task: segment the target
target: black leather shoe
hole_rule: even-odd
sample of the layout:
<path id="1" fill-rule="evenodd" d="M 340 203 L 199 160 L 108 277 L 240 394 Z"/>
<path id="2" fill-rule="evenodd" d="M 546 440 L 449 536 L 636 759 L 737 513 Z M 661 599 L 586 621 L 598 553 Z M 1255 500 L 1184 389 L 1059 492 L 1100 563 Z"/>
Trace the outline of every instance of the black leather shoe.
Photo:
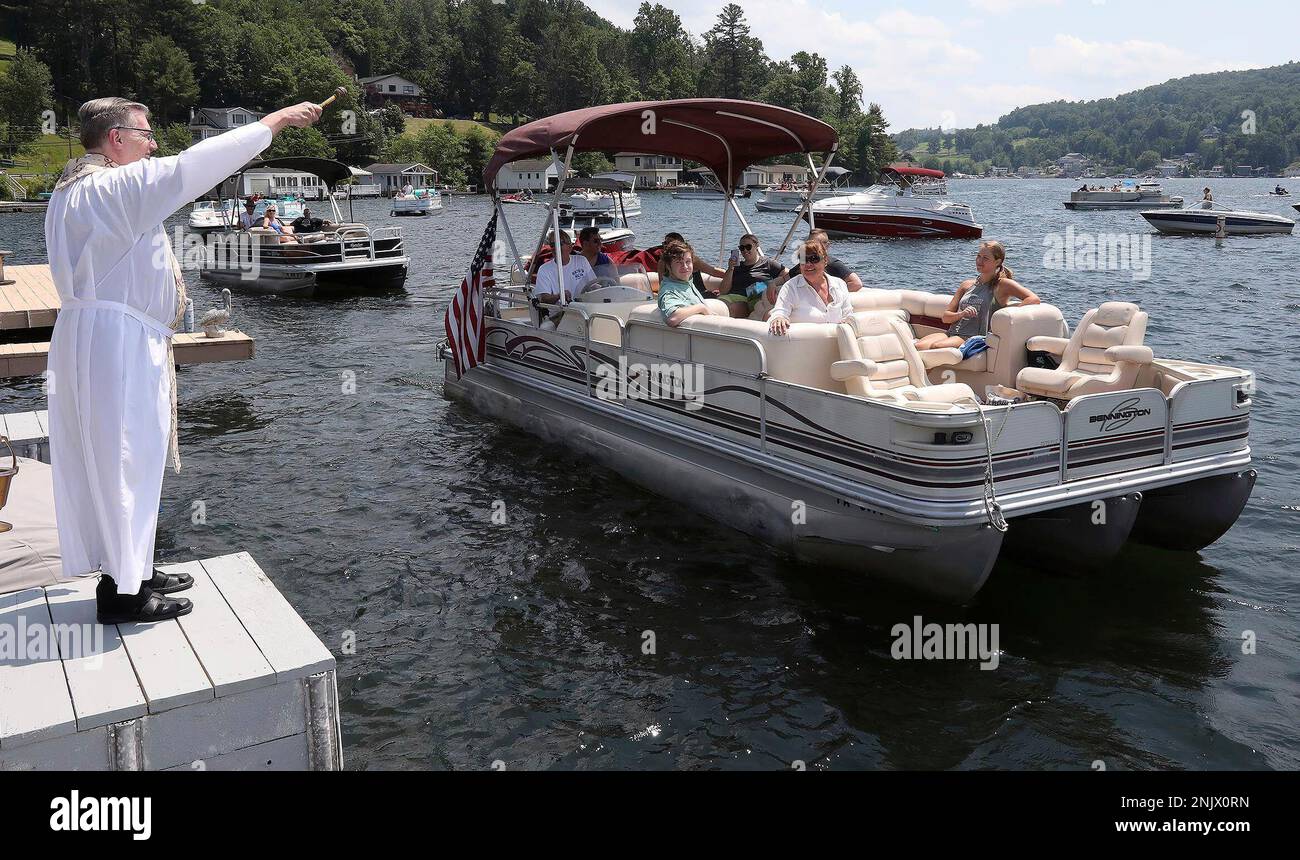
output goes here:
<path id="1" fill-rule="evenodd" d="M 184 573 L 164 573 L 155 567 L 151 581 L 145 584 L 156 594 L 169 594 L 185 590 L 191 587 L 194 581 L 191 575 Z"/>
<path id="2" fill-rule="evenodd" d="M 193 607 L 191 601 L 183 598 L 169 598 L 157 594 L 148 586 L 142 586 L 139 595 L 118 595 L 115 582 L 108 575 L 102 575 L 97 590 L 97 620 L 102 624 L 116 624 L 142 622 L 152 622 L 168 620 L 190 613 Z"/>

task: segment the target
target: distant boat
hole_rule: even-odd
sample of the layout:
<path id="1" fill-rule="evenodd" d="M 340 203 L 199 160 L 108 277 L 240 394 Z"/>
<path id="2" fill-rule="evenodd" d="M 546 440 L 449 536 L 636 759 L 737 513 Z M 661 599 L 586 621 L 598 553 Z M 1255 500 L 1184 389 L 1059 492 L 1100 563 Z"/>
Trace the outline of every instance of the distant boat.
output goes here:
<path id="1" fill-rule="evenodd" d="M 1225 234 L 1232 235 L 1291 234 L 1296 221 L 1278 215 L 1230 210 L 1217 204 L 1212 204 L 1207 208 L 1199 202 L 1196 206 L 1177 210 L 1160 210 L 1144 211 L 1140 213 L 1150 224 L 1162 233 L 1190 235 L 1215 235 L 1222 218 Z"/>
<path id="2" fill-rule="evenodd" d="M 969 205 L 947 199 L 947 188 L 942 171 L 897 164 L 882 170 L 882 183 L 861 192 L 815 202 L 811 209 L 816 226 L 836 234 L 898 238 L 980 238 L 983 228 L 977 223 Z"/>
<path id="3" fill-rule="evenodd" d="M 1183 208 L 1184 201 L 1182 197 L 1171 197 L 1165 193 L 1161 185 L 1153 181 L 1144 181 L 1138 184 L 1128 179 L 1117 190 L 1113 188 L 1101 190 L 1080 190 L 1072 192 L 1069 200 L 1063 204 L 1068 209 L 1080 211 L 1136 209 Z"/>
<path id="4" fill-rule="evenodd" d="M 792 183 L 785 186 L 766 189 L 755 204 L 757 211 L 774 212 L 794 212 L 800 209 L 807 195 L 807 188 Z M 816 190 L 813 199 L 815 201 L 848 194 L 847 185 L 850 173 L 847 169 L 839 167 L 829 167 L 826 171 L 826 178 Z"/>
<path id="5" fill-rule="evenodd" d="M 421 216 L 435 214 L 442 211 L 443 207 L 441 193 L 435 188 L 428 189 L 417 189 L 410 195 L 397 195 L 391 198 L 390 215 L 395 216 Z"/>

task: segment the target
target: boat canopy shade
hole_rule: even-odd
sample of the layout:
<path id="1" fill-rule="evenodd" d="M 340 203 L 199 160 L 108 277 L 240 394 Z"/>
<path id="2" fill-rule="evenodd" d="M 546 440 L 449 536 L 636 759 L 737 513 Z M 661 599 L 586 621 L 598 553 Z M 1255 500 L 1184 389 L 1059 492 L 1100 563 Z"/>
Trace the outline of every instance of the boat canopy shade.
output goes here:
<path id="1" fill-rule="evenodd" d="M 572 145 L 576 151 L 612 151 L 667 155 L 697 161 L 712 170 L 729 190 L 738 186 L 745 166 L 778 155 L 829 151 L 837 144 L 837 134 L 830 125 L 796 111 L 756 102 L 719 99 L 685 99 L 681 100 L 632 102 L 581 109 L 540 119 L 510 131 L 502 138 L 484 172 L 485 185 L 493 189 L 500 168 L 519 159 L 543 157 Z"/>
<path id="2" fill-rule="evenodd" d="M 849 169 L 837 166 L 827 167 L 825 172 L 827 177 L 839 177 L 847 174 L 851 172 Z"/>
<path id="3" fill-rule="evenodd" d="M 885 172 L 892 172 L 903 175 L 938 178 L 944 178 L 945 175 L 942 170 L 937 170 L 901 164 L 894 164 L 885 168 Z"/>
<path id="4" fill-rule="evenodd" d="M 278 168 L 304 172 L 313 174 L 325 181 L 326 185 L 332 188 L 338 183 L 353 176 L 352 169 L 340 162 L 334 160 L 310 157 L 283 157 L 270 159 L 254 159 L 241 168 L 240 173 L 255 169 Z"/>
<path id="5" fill-rule="evenodd" d="M 632 187 L 631 183 L 617 180 L 611 178 L 597 177 L 588 178 L 580 177 L 573 177 L 565 182 L 565 188 L 575 190 L 624 191 L 629 191 Z"/>

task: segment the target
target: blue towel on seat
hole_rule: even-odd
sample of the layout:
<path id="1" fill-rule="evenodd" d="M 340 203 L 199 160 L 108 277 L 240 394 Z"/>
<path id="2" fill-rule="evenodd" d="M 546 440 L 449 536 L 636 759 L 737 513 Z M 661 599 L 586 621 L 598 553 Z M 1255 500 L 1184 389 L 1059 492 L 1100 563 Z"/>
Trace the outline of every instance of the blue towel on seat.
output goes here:
<path id="1" fill-rule="evenodd" d="M 987 351 L 988 347 L 984 336 L 974 336 L 965 340 L 960 350 L 962 354 L 963 360 L 969 359 L 983 352 Z"/>

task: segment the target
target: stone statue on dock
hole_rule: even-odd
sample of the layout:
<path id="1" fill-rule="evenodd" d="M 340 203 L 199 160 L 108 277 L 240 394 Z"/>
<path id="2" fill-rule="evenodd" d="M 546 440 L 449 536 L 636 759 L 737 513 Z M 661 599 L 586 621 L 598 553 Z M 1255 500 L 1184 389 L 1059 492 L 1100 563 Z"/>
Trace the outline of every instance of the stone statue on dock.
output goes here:
<path id="1" fill-rule="evenodd" d="M 165 620 L 190 612 L 189 600 L 163 596 L 191 586 L 189 577 L 154 571 L 153 556 L 162 480 L 169 449 L 177 469 L 175 381 L 171 339 L 186 308 L 185 284 L 163 227 L 164 219 L 229 176 L 270 145 L 275 133 L 288 126 L 307 127 L 320 118 L 321 106 L 307 102 L 272 113 L 256 123 L 204 140 L 174 157 L 150 158 L 157 147 L 146 106 L 120 98 L 101 98 L 84 103 L 78 112 L 85 157 L 69 161 L 51 197 L 44 225 L 51 273 L 61 301 L 49 352 L 49 425 L 55 506 L 64 573 L 71 576 L 101 570 L 97 612 L 101 623 Z"/>

